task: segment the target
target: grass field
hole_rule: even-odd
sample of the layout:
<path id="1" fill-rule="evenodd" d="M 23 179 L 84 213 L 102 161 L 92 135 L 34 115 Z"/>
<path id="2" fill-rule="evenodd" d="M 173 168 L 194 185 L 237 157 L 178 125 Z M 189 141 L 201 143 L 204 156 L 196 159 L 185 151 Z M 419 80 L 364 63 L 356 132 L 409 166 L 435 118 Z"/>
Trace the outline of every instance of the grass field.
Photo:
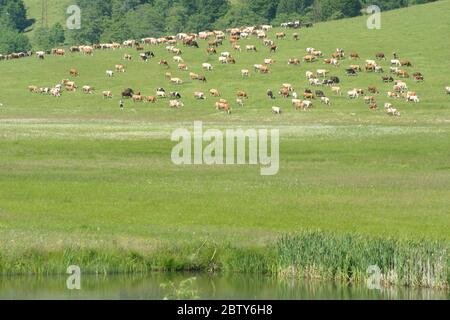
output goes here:
<path id="1" fill-rule="evenodd" d="M 301 30 L 301 41 L 293 42 L 290 30 L 288 39 L 278 42 L 279 52 L 271 55 L 257 40 L 240 41 L 242 45 L 253 43 L 260 49 L 258 53 L 238 53 L 236 66 L 218 65 L 217 56 L 208 57 L 203 42 L 200 49 L 183 48 L 183 56 L 191 71 L 207 75 L 208 84 L 190 81 L 188 73 L 177 71 L 175 63 L 169 71 L 157 65 L 160 58 L 172 59 L 162 47 L 151 47 L 157 57 L 148 63 L 138 61 L 135 50 L 96 51 L 93 58 L 76 54 L 63 57 L 48 57 L 43 61 L 33 58 L 0 63 L 0 73 L 4 80 L 0 90 L 0 199 L 0 253 L 17 256 L 33 247 L 40 251 L 62 252 L 67 248 L 119 249 L 125 252 L 151 252 L 165 246 L 187 245 L 192 249 L 206 241 L 215 245 L 259 248 L 271 243 L 282 234 L 318 229 L 339 234 L 356 233 L 371 237 L 450 241 L 450 96 L 445 94 L 444 87 L 449 85 L 450 49 L 444 38 L 450 31 L 447 12 L 450 8 L 450 0 L 434 3 L 383 13 L 381 30 L 367 30 L 364 17 L 318 24 L 313 29 Z M 363 60 L 373 59 L 376 52 L 396 53 L 414 63 L 411 72 L 420 70 L 425 76 L 424 84 L 407 81 L 411 90 L 417 92 L 421 99 L 420 104 L 409 104 L 402 100 L 390 101 L 384 93 L 393 87 L 382 83 L 379 74 L 365 74 L 349 79 L 344 74 L 347 59 L 340 68 L 329 67 L 331 74 L 341 77 L 343 91 L 356 87 L 377 86 L 382 93 L 375 97 L 382 109 L 384 102 L 393 102 L 403 116 L 393 119 L 381 111 L 370 111 L 363 101 L 331 96 L 330 88 L 323 89 L 332 100 L 332 107 L 325 107 L 316 102 L 316 107 L 306 112 L 292 110 L 289 99 L 267 100 L 265 93 L 268 87 L 277 92 L 282 83 L 292 83 L 299 93 L 308 87 L 304 74 L 325 67 L 321 62 L 297 67 L 287 66 L 287 59 L 304 56 L 306 47 L 314 47 L 328 54 L 341 46 L 348 52 L 357 51 Z M 281 133 L 280 173 L 272 177 L 260 177 L 259 167 L 243 166 L 222 167 L 190 166 L 174 166 L 169 158 L 174 143 L 170 141 L 170 132 L 179 127 L 192 127 L 194 120 L 202 120 L 207 128 L 279 128 Z M 186 107 L 180 110 L 170 110 L 167 101 L 160 101 L 155 105 L 126 102 L 125 110 L 118 110 L 118 96 L 127 86 L 150 96 L 160 86 L 172 91 L 181 91 Z M 52 86 L 68 76 L 69 68 L 79 69 L 78 86 L 90 85 L 96 88 L 97 94 L 65 93 L 60 99 L 28 93 L 27 85 Z M 218 88 L 229 101 L 233 101 L 236 90 L 246 90 L 250 97 L 243 109 L 235 107 L 231 116 L 215 111 L 213 98 L 200 102 L 193 100 L 193 91 Z M 253 74 L 243 81 L 239 71 L 271 57 L 277 61 L 269 75 Z M 108 80 L 104 72 L 123 62 L 128 70 Z M 164 78 L 166 70 L 186 81 L 182 86 L 170 86 Z M 201 70 L 202 62 L 211 62 L 216 68 L 207 74 Z M 280 117 L 271 115 L 271 105 L 281 106 L 284 112 Z M 113 90 L 114 100 L 103 100 L 101 90 Z M 133 53 L 134 61 L 125 63 L 121 59 L 125 52 Z M 8 270 L 29 271 L 28 267 L 9 265 Z M 220 51 L 232 51 L 227 41 Z M 388 62 L 381 62 L 384 68 L 389 69 Z"/>

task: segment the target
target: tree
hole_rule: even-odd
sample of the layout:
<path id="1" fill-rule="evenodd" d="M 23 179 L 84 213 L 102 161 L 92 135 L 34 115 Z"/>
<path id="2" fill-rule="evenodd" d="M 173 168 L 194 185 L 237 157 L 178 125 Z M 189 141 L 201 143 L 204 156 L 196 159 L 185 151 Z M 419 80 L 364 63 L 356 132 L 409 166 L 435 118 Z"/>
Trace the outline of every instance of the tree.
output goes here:
<path id="1" fill-rule="evenodd" d="M 5 19 L 10 26 L 14 29 L 20 32 L 25 31 L 28 27 L 32 25 L 33 21 L 28 19 L 27 18 L 27 12 L 23 0 L 0 0 L 0 19 Z"/>
<path id="2" fill-rule="evenodd" d="M 27 36 L 22 33 L 20 33 L 12 28 L 11 25 L 7 24 L 4 22 L 0 22 L 0 30 L 3 30 L 0 34 L 0 53 L 4 54 L 8 54 L 16 52 L 23 52 L 31 50 L 31 45 Z"/>
<path id="3" fill-rule="evenodd" d="M 263 24 L 267 22 L 267 19 L 258 15 L 253 11 L 248 3 L 244 2 L 245 3 L 240 3 L 235 5 L 229 10 L 225 16 L 216 21 L 215 26 L 218 29 L 224 29 L 232 27 L 239 27 L 243 26 Z"/>
<path id="4" fill-rule="evenodd" d="M 187 20 L 188 14 L 188 10 L 183 6 L 179 4 L 175 5 L 169 9 L 165 22 L 166 26 L 166 32 L 170 34 L 176 34 L 180 32 L 184 32 L 185 30 L 185 25 Z"/>

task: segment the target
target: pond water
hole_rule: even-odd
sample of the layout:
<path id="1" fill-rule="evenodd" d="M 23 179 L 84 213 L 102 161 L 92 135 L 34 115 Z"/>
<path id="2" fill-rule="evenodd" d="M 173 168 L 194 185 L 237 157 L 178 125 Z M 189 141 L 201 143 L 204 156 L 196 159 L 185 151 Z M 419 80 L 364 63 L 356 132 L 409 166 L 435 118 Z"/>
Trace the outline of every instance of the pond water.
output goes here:
<path id="1" fill-rule="evenodd" d="M 67 278 L 62 276 L 54 277 L 0 277 L 0 300 L 20 299 L 24 300 L 35 299 L 68 300 L 86 299 L 91 300 L 161 300 L 170 292 L 162 288 L 161 284 L 173 282 L 177 289 L 180 282 L 195 276 L 196 280 L 188 288 L 195 291 L 197 296 L 201 299 L 214 300 L 218 299 L 249 300 L 275 300 L 279 299 L 292 300 L 298 300 L 305 299 L 309 300 L 322 299 L 344 300 L 353 299 L 399 299 L 403 300 L 416 299 L 450 299 L 449 291 L 422 289 L 393 288 L 380 290 L 371 290 L 364 286 L 347 286 L 335 283 L 300 280 L 283 280 L 260 276 L 235 274 L 231 275 L 210 275 L 204 274 L 198 275 L 174 273 L 156 273 L 151 275 L 115 276 L 81 276 L 81 290 L 68 290 L 66 283 Z"/>

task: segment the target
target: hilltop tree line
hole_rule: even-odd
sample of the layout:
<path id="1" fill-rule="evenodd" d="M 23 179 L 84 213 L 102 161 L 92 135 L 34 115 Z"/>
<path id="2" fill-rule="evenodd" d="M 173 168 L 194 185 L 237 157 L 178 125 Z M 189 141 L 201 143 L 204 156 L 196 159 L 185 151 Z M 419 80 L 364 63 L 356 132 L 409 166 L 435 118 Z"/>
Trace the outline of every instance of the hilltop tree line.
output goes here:
<path id="1" fill-rule="evenodd" d="M 59 22 L 47 28 L 37 26 L 32 41 L 26 36 L 26 31 L 32 26 L 34 21 L 28 19 L 26 9 L 23 0 L 0 0 L 0 53 L 7 53 L 30 50 L 33 44 L 37 49 L 46 50 L 59 45 L 68 44 L 90 44 L 104 42 L 120 41 L 130 38 L 138 39 L 150 36 L 157 37 L 162 35 L 218 29 L 270 23 L 276 25 L 285 22 L 298 20 L 312 22 L 340 19 L 360 15 L 363 8 L 371 4 L 377 4 L 383 11 L 437 0 L 380 0 L 376 1 L 368 0 L 241 0 L 237 1 L 225 0 L 76 0 L 76 4 L 82 9 L 80 30 L 66 30 Z M 65 15 L 65 11 L 60 14 Z"/>

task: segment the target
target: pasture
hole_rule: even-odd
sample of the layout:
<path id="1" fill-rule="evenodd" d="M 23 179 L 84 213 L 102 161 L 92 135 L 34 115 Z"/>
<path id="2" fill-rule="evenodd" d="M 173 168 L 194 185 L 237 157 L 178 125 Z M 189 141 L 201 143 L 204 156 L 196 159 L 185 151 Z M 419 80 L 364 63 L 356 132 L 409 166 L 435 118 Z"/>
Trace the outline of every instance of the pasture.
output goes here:
<path id="1" fill-rule="evenodd" d="M 148 62 L 141 62 L 135 49 L 96 50 L 93 57 L 69 53 L 63 57 L 48 56 L 42 61 L 35 57 L 1 62 L 0 119 L 0 253 L 17 255 L 31 248 L 56 252 L 73 247 L 148 252 L 166 246 L 211 242 L 218 246 L 262 247 L 283 234 L 311 230 L 323 230 L 340 234 L 357 233 L 372 237 L 392 237 L 398 239 L 450 240 L 450 95 L 445 93 L 445 86 L 450 85 L 450 48 L 444 39 L 450 30 L 447 13 L 450 8 L 450 0 L 383 13 L 381 30 L 367 30 L 364 17 L 317 24 L 311 29 L 270 31 L 269 36 L 280 47 L 274 54 L 254 37 L 239 41 L 245 50 L 236 53 L 226 39 L 216 55 L 208 55 L 206 41 L 200 41 L 200 49 L 179 46 L 189 70 L 180 72 L 163 46 L 145 46 L 157 55 Z M 169 158 L 174 143 L 170 141 L 170 132 L 179 127 L 191 128 L 194 120 L 202 120 L 207 128 L 279 128 L 281 134 L 280 173 L 272 177 L 260 177 L 258 166 L 174 166 Z M 381 82 L 381 76 L 389 73 L 389 60 L 393 52 L 413 62 L 410 73 L 418 71 L 426 77 L 422 84 L 406 78 L 409 88 L 421 97 L 418 104 L 388 98 L 386 94 L 394 85 Z M 292 109 L 291 100 L 276 95 L 283 83 L 291 83 L 300 95 L 307 88 L 323 90 L 333 104 L 327 107 L 315 99 L 313 108 L 303 111 Z M 157 88 L 180 92 L 185 107 L 176 110 L 169 108 L 169 99 L 159 99 L 156 104 L 135 102 L 124 98 L 125 109 L 119 110 L 120 92 L 129 87 L 147 96 L 154 95 Z M 360 54 L 360 61 L 343 60 L 340 67 L 324 65 L 322 61 L 291 66 L 286 63 L 291 58 L 302 59 L 308 46 L 324 52 L 326 59 L 338 48 Z M 333 95 L 329 87 L 310 87 L 304 73 L 324 68 L 341 79 L 342 96 Z M 349 64 L 364 64 L 365 59 L 375 59 L 376 52 L 384 52 L 389 59 L 379 62 L 385 70 L 384 74 L 362 72 L 356 77 L 345 76 L 345 70 Z M 28 92 L 27 86 L 51 87 L 65 78 L 73 79 L 80 88 L 77 92 L 63 92 L 60 98 Z M 366 88 L 375 85 L 381 93 L 374 95 L 380 109 L 371 111 L 362 98 L 351 100 L 344 93 L 354 88 Z M 214 103 L 219 100 L 208 95 L 211 88 L 217 88 L 234 109 L 231 115 L 215 110 Z M 252 66 L 268 58 L 276 59 L 269 74 L 254 73 Z M 230 51 L 238 62 L 234 65 L 222 65 L 217 61 L 221 51 Z M 389 117 L 382 106 L 389 101 L 401 112 L 401 117 Z M 243 89 L 248 95 L 243 108 L 235 105 L 236 93 Z M 126 71 L 107 78 L 105 71 L 114 69 L 115 64 L 124 64 Z M 172 85 L 165 78 L 166 71 L 185 82 L 181 85 Z M 207 83 L 189 79 L 189 71 L 206 75 Z M 95 88 L 94 95 L 83 94 L 81 88 L 84 84 Z M 207 100 L 194 100 L 194 91 L 205 91 Z M 201 63 L 211 63 L 215 68 L 210 72 L 202 70 Z M 286 40 L 275 40 L 275 32 L 287 32 Z M 113 99 L 104 99 L 101 93 L 105 90 L 113 91 Z M 282 108 L 282 115 L 272 115 L 272 105 Z M 265 94 L 270 87 L 277 98 L 271 101 Z M 240 71 L 246 68 L 251 70 L 250 78 L 243 78 Z M 71 67 L 80 71 L 77 78 L 68 76 Z M 245 45 L 256 45 L 258 52 L 246 52 Z M 126 52 L 134 57 L 131 62 L 121 59 Z M 168 60 L 170 68 L 158 65 L 160 59 Z M 292 32 L 300 32 L 300 41 L 292 40 Z"/>

